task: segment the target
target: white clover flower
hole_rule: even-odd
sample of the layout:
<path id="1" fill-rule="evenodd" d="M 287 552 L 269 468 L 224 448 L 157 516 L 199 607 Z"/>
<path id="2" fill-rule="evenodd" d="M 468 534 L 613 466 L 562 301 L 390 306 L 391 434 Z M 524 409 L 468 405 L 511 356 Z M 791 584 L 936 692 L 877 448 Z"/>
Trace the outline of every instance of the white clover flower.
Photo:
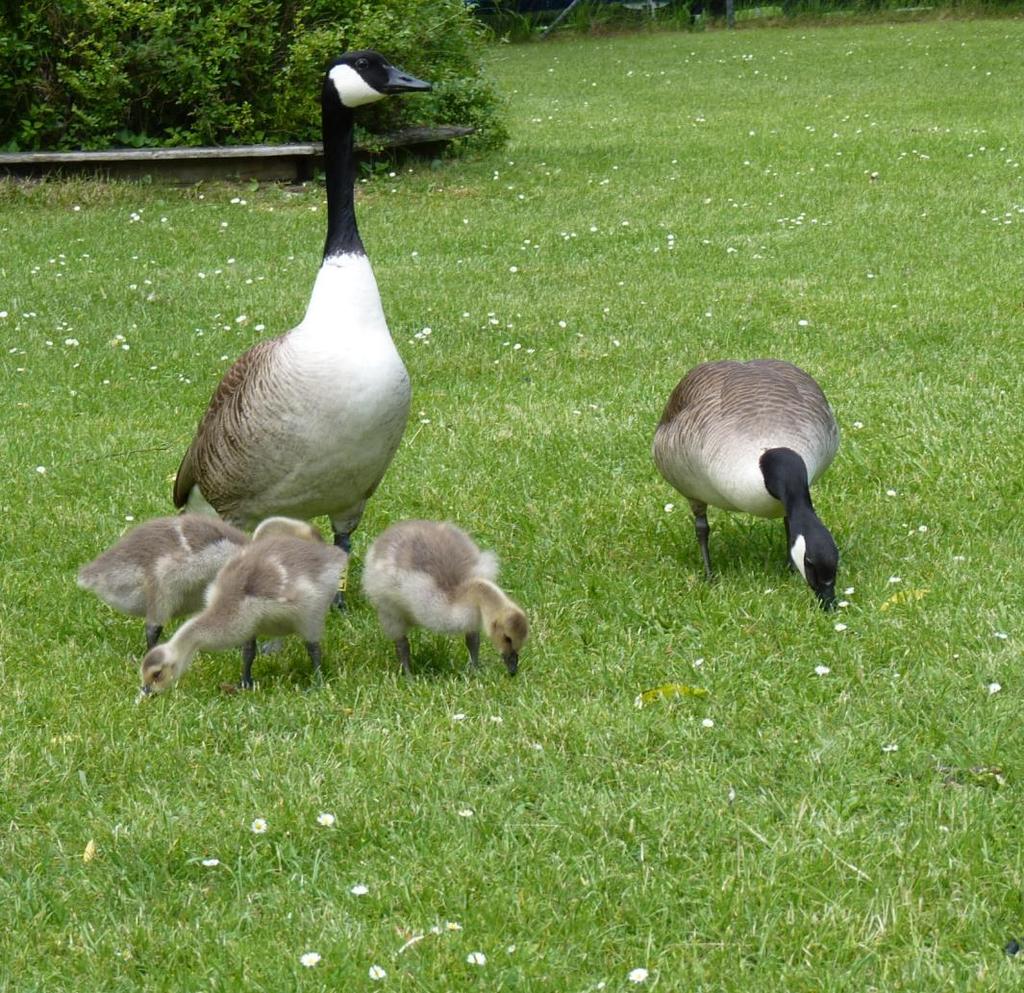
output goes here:
<path id="1" fill-rule="evenodd" d="M 831 671 L 829 667 L 824 665 L 817 665 L 814 670 L 815 674 L 819 676 L 824 676 L 830 674 Z"/>
<path id="2" fill-rule="evenodd" d="M 446 921 L 444 927 L 446 931 L 451 932 L 458 932 L 464 929 L 460 923 L 453 921 Z"/>
<path id="3" fill-rule="evenodd" d="M 458 816 L 465 818 L 470 818 L 474 816 L 474 811 L 470 808 L 463 808 L 458 811 Z"/>
<path id="4" fill-rule="evenodd" d="M 337 821 L 333 814 L 326 812 L 321 812 L 317 818 L 317 823 L 324 827 L 333 827 Z"/>
<path id="5" fill-rule="evenodd" d="M 452 721 L 459 722 L 464 721 L 467 716 L 465 713 L 457 713 L 452 715 Z"/>
<path id="6" fill-rule="evenodd" d="M 300 955 L 300 961 L 301 965 L 307 968 L 311 968 L 317 965 L 321 960 L 320 954 L 314 951 L 310 951 Z"/>
<path id="7" fill-rule="evenodd" d="M 892 753 L 898 751 L 898 744 L 890 743 L 881 746 L 881 750 L 886 753 Z"/>
<path id="8" fill-rule="evenodd" d="M 216 858 L 206 858 L 208 859 L 203 859 L 201 864 L 205 867 L 215 867 L 220 865 L 220 860 Z"/>
<path id="9" fill-rule="evenodd" d="M 368 973 L 370 979 L 377 981 L 385 979 L 387 976 L 387 972 L 381 966 L 374 964 L 370 966 Z"/>
<path id="10" fill-rule="evenodd" d="M 837 632 L 842 632 L 847 630 L 847 625 L 841 622 L 834 624 L 834 630 Z"/>
<path id="11" fill-rule="evenodd" d="M 674 503 L 669 502 L 664 505 L 664 510 L 667 514 L 673 512 L 674 508 Z"/>
<path id="12" fill-rule="evenodd" d="M 267 832 L 268 828 L 268 824 L 266 820 L 262 818 L 256 818 L 251 822 L 250 829 L 254 834 L 262 834 Z"/>
<path id="13" fill-rule="evenodd" d="M 645 983 L 648 978 L 649 974 L 647 969 L 641 967 L 631 970 L 627 977 L 630 982 L 637 984 Z"/>
<path id="14" fill-rule="evenodd" d="M 45 474 L 47 471 L 46 467 L 42 465 L 38 465 L 35 470 L 39 474 Z"/>
<path id="15" fill-rule="evenodd" d="M 993 695 L 1001 691 L 1002 688 L 1000 683 L 996 682 L 992 682 L 988 684 L 988 691 L 989 695 Z"/>
<path id="16" fill-rule="evenodd" d="M 350 892 L 352 895 L 359 896 L 366 895 L 369 891 L 368 885 L 359 883 L 354 885 L 350 888 Z"/>
<path id="17" fill-rule="evenodd" d="M 709 718 L 704 718 L 701 723 L 704 728 L 713 728 L 715 723 L 713 719 Z"/>
<path id="18" fill-rule="evenodd" d="M 473 965 L 481 966 L 485 965 L 487 960 L 484 953 L 478 951 L 469 953 L 466 958 L 466 963 Z"/>

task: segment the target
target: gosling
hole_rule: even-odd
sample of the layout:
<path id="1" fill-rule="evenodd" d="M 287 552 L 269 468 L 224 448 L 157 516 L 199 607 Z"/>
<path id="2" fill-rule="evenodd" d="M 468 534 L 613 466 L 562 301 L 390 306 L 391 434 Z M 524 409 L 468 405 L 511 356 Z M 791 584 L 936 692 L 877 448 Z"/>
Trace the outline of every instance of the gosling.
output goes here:
<path id="1" fill-rule="evenodd" d="M 141 698 L 170 688 L 187 669 L 198 651 L 242 647 L 241 688 L 252 689 L 252 664 L 256 654 L 256 636 L 296 634 L 304 639 L 315 679 L 321 676 L 321 643 L 325 619 L 348 559 L 346 551 L 322 541 L 288 535 L 264 533 L 244 548 L 222 568 L 209 588 L 206 606 L 199 614 L 184 623 L 169 641 L 150 650 L 141 662 Z"/>
<path id="2" fill-rule="evenodd" d="M 382 628 L 395 643 L 398 660 L 405 675 L 411 675 L 408 630 L 417 625 L 440 633 L 464 633 L 472 667 L 478 667 L 481 626 L 500 655 L 511 677 L 517 673 L 519 653 L 529 634 L 526 614 L 495 584 L 499 563 L 493 552 L 480 550 L 466 533 L 451 523 L 420 520 L 411 520 L 392 525 L 373 542 L 366 557 L 362 580 L 363 592 L 376 608 Z"/>
<path id="3" fill-rule="evenodd" d="M 146 649 L 151 649 L 158 643 L 164 626 L 172 619 L 194 613 L 202 608 L 205 591 L 223 565 L 250 540 L 242 531 L 216 518 L 198 514 L 184 514 L 177 516 L 156 518 L 136 526 L 105 552 L 81 567 L 77 575 L 78 586 L 93 593 L 110 606 L 124 613 L 145 618 Z"/>

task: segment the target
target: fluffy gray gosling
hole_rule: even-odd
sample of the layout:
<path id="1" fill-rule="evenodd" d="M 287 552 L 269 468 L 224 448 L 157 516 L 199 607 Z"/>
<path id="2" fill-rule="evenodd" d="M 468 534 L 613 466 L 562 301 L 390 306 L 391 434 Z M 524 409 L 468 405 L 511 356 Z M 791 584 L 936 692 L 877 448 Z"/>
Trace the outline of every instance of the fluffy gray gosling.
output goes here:
<path id="1" fill-rule="evenodd" d="M 128 615 L 144 617 L 147 651 L 157 644 L 165 624 L 175 618 L 194 613 L 202 608 L 205 591 L 223 565 L 250 540 L 242 531 L 216 518 L 196 513 L 149 520 L 135 527 L 99 556 L 81 567 L 77 576 L 78 586 L 93 593 L 110 606 Z"/>
<path id="2" fill-rule="evenodd" d="M 477 667 L 481 627 L 502 658 L 510 676 L 517 673 L 519 653 L 529 634 L 526 614 L 495 583 L 499 564 L 493 552 L 480 550 L 465 532 L 448 522 L 413 520 L 393 524 L 374 541 L 367 554 L 362 580 L 364 593 L 375 607 L 384 632 L 394 640 L 399 663 L 406 675 L 411 674 L 408 630 L 417 626 L 441 633 L 464 633 L 472 667 Z"/>
<path id="3" fill-rule="evenodd" d="M 139 698 L 169 689 L 187 669 L 198 651 L 242 647 L 241 688 L 251 688 L 256 636 L 297 634 L 304 639 L 315 677 L 320 677 L 321 643 L 325 618 L 348 558 L 346 551 L 320 540 L 264 531 L 225 565 L 210 586 L 204 610 L 183 624 L 169 641 L 150 650 L 141 662 L 141 687 Z"/>

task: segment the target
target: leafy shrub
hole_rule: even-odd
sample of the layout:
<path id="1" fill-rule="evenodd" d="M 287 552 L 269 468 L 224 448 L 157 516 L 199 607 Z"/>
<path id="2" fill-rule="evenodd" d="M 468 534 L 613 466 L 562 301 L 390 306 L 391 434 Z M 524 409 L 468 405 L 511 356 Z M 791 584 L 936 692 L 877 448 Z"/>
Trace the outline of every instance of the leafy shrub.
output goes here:
<path id="1" fill-rule="evenodd" d="M 121 144 L 234 144 L 267 141 L 311 140 L 320 136 L 319 91 L 324 65 L 346 49 L 375 47 L 400 66 L 435 83 L 435 90 L 427 99 L 383 101 L 360 115 L 360 125 L 373 135 L 411 124 L 469 124 L 478 128 L 477 143 L 498 144 L 505 139 L 495 92 L 480 74 L 481 32 L 461 0 L 38 0 L 34 3 L 4 4 L 0 16 L 0 143 L 11 149 L 101 148 Z"/>

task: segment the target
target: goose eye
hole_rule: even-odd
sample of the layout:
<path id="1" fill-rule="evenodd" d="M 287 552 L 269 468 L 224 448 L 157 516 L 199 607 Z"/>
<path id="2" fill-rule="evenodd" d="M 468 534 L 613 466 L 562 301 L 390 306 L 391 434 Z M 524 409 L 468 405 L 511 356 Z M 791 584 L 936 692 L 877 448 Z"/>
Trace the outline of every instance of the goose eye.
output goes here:
<path id="1" fill-rule="evenodd" d="M 357 69 L 364 69 L 368 68 L 369 64 L 368 60 L 364 57 L 357 60 L 356 65 Z"/>

